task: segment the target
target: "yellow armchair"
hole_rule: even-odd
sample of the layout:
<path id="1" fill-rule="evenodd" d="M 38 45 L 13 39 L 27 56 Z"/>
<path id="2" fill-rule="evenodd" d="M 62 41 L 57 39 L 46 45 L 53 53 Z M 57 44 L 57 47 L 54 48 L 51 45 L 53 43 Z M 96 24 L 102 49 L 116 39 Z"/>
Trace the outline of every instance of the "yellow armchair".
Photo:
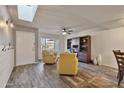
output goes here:
<path id="1" fill-rule="evenodd" d="M 42 53 L 43 62 L 47 64 L 52 64 L 56 63 L 57 55 L 55 52 L 50 52 L 46 50 L 43 50 Z"/>
<path id="2" fill-rule="evenodd" d="M 78 60 L 75 54 L 73 53 L 63 53 L 59 55 L 61 56 L 60 57 L 58 65 L 58 70 L 59 74 L 63 74 L 72 75 L 76 75 L 78 71 Z"/>

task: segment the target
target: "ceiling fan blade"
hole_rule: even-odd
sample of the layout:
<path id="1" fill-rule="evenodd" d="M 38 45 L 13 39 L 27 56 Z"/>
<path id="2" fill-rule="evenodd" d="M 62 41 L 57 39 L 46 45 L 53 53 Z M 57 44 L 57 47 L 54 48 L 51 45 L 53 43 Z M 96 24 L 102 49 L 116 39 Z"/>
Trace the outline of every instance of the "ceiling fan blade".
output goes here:
<path id="1" fill-rule="evenodd" d="M 66 26 L 62 26 L 59 28 L 61 28 L 60 32 L 63 33 L 65 33 L 69 35 L 74 31 L 72 29 Z"/>
<path id="2" fill-rule="evenodd" d="M 65 32 L 70 35 L 72 33 L 70 32 Z"/>
<path id="3" fill-rule="evenodd" d="M 68 32 L 73 32 L 73 30 L 68 30 Z"/>

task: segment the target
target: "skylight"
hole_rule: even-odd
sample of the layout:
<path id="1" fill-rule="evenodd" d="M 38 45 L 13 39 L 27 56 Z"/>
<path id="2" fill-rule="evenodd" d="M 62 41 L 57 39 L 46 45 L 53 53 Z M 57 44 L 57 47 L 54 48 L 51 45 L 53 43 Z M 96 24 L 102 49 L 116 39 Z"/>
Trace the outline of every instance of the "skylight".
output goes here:
<path id="1" fill-rule="evenodd" d="M 18 18 L 21 20 L 32 22 L 36 12 L 38 6 L 36 5 L 19 5 L 17 6 L 18 14 Z"/>

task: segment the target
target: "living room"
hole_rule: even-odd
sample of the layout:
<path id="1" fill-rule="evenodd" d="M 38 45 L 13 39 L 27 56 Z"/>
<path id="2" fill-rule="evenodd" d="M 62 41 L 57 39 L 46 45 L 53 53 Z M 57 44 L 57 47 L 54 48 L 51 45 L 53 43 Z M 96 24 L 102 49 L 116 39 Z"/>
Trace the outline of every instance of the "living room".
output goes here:
<path id="1" fill-rule="evenodd" d="M 123 55 L 123 52 L 113 52 L 113 50 L 117 50 L 124 51 L 123 47 L 124 45 L 123 41 L 124 37 L 123 27 L 124 23 L 123 14 L 124 6 L 117 6 L 111 5 L 105 6 L 96 6 L 88 5 L 90 6 L 76 5 L 71 6 L 67 5 L 60 6 L 62 5 L 53 6 L 49 5 L 1 5 L 0 8 L 0 63 L 0 74 L 1 72 L 0 81 L 0 87 L 15 88 L 61 88 L 111 88 L 124 87 L 123 78 L 123 62 L 118 66 L 118 60 L 115 60 L 119 57 L 115 55 L 113 54 Z M 32 13 L 28 9 L 32 7 L 37 7 L 35 11 L 34 18 L 30 19 L 28 14 Z M 22 9 L 24 14 L 19 16 L 19 10 Z M 119 56 L 120 59 L 123 59 L 123 56 Z M 28 17 L 23 18 L 24 15 Z M 27 13 L 27 9 L 30 12 Z M 78 12 L 79 9 L 82 12 Z M 119 67 L 122 68 L 120 71 Z"/>

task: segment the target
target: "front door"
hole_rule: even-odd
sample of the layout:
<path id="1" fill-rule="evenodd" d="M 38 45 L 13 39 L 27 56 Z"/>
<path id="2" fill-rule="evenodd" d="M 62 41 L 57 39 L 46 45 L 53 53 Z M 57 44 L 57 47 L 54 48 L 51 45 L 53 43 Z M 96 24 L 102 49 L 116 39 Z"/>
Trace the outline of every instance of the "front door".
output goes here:
<path id="1" fill-rule="evenodd" d="M 31 32 L 21 31 L 16 31 L 16 66 L 22 65 L 31 64 L 35 62 L 35 33 Z"/>

